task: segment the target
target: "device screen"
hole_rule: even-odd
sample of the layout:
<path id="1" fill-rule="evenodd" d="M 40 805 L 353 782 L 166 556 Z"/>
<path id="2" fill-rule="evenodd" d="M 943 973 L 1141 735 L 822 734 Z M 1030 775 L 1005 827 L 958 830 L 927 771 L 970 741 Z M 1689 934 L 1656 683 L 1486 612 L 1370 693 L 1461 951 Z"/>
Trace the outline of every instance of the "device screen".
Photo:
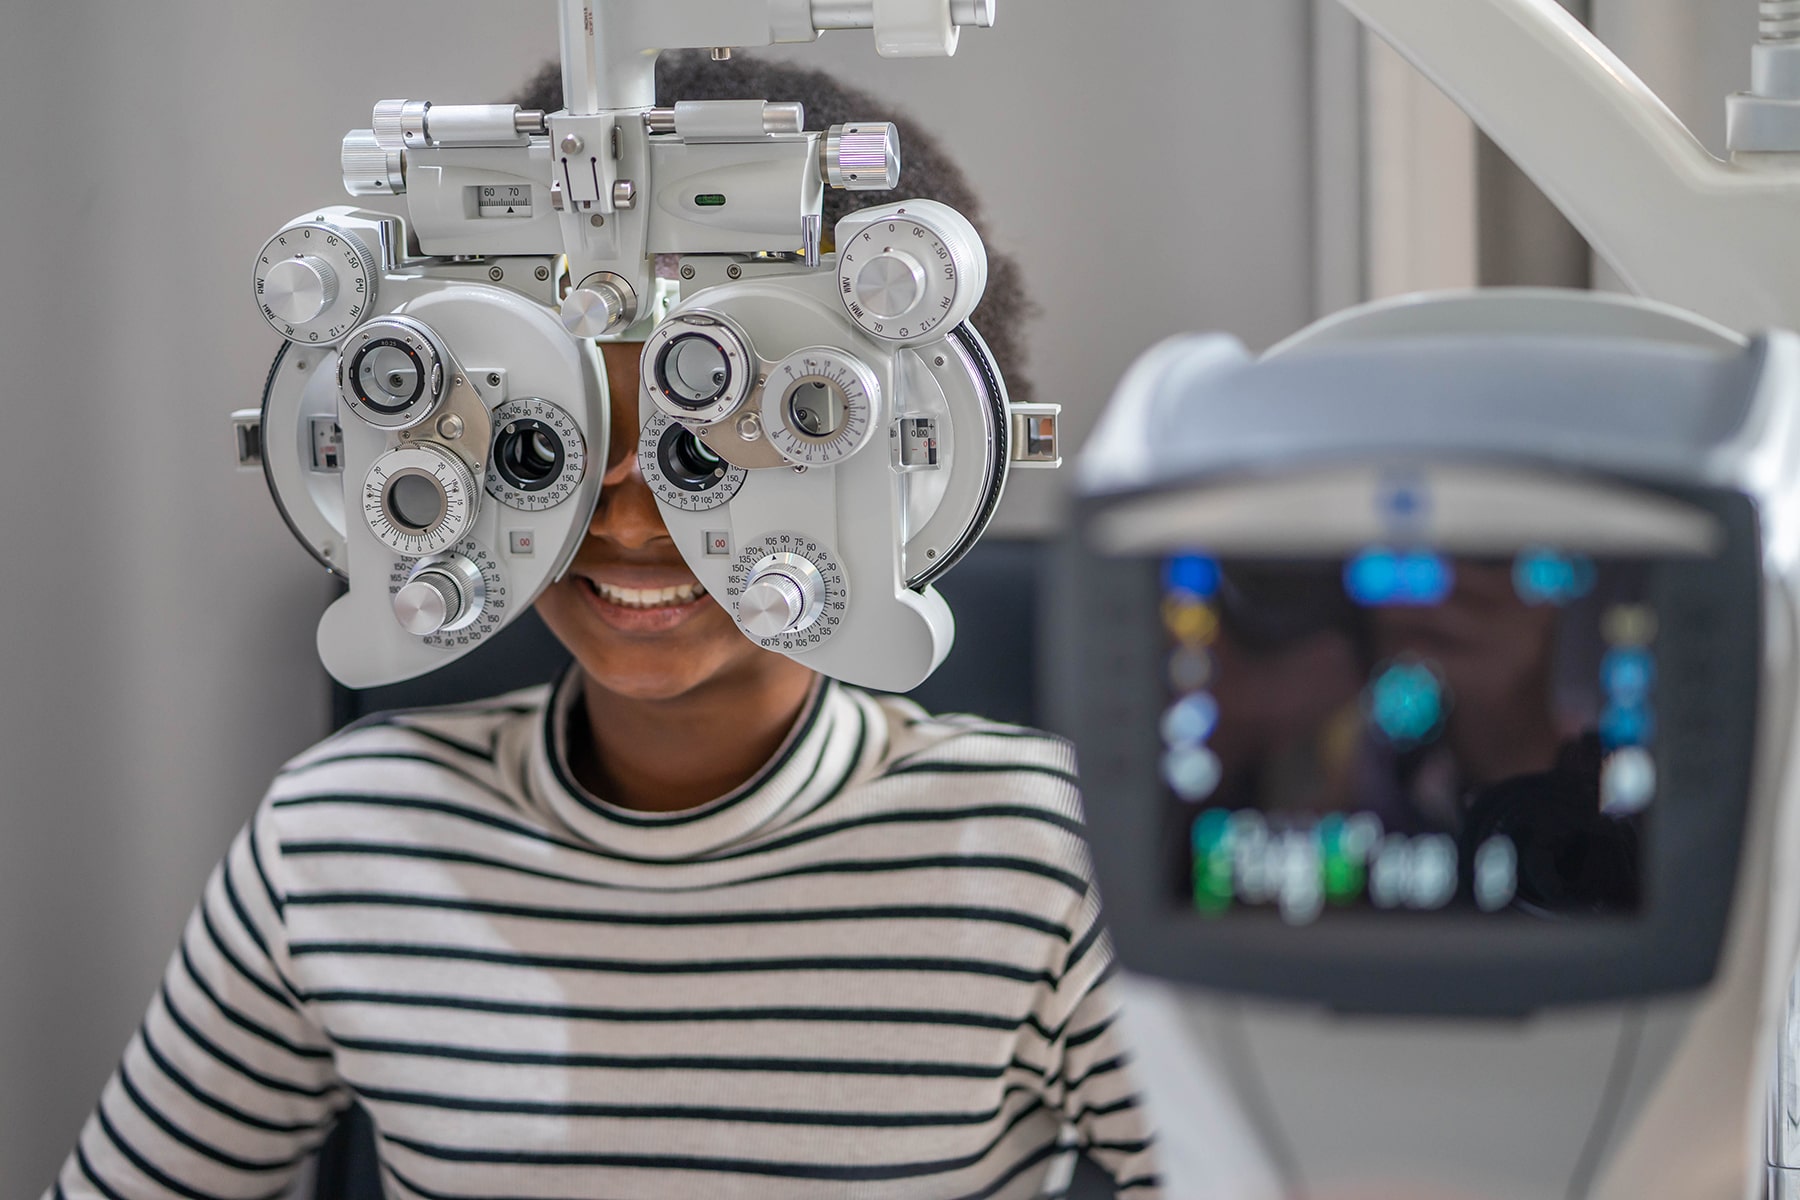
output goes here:
<path id="1" fill-rule="evenodd" d="M 1167 703 L 1161 714 L 1161 772 L 1177 857 L 1175 890 L 1181 904 L 1209 917 L 1257 910 L 1304 925 L 1340 911 L 1411 913 L 1627 914 L 1639 911 L 1645 830 L 1656 798 L 1655 711 L 1657 624 L 1653 560 L 1597 558 L 1540 545 L 1507 557 L 1452 557 L 1425 550 L 1375 546 L 1345 557 L 1268 559 L 1183 554 L 1162 560 L 1161 606 Z"/>

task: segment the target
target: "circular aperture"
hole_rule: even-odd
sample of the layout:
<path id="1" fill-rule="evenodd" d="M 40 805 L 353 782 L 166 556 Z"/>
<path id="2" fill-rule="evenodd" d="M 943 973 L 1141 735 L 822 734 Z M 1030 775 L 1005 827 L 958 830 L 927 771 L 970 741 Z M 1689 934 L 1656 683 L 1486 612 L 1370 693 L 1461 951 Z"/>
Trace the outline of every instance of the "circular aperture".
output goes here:
<path id="1" fill-rule="evenodd" d="M 792 427 L 813 438 L 828 438 L 834 436 L 843 426 L 847 416 L 848 398 L 843 388 L 832 382 L 820 379 L 805 379 L 790 389 L 784 398 L 786 413 Z"/>
<path id="2" fill-rule="evenodd" d="M 729 470 L 729 464 L 710 449 L 692 431 L 672 423 L 659 438 L 657 451 L 658 463 L 665 478 L 683 491 L 700 492 L 717 486 Z"/>
<path id="3" fill-rule="evenodd" d="M 709 337 L 694 332 L 674 338 L 662 350 L 656 360 L 656 377 L 661 390 L 674 403 L 688 409 L 700 409 L 718 401 L 731 383 L 730 365 L 724 349 Z"/>
<path id="4" fill-rule="evenodd" d="M 522 418 L 511 422 L 502 427 L 495 440 L 494 465 L 501 477 L 511 486 L 527 492 L 542 491 L 560 478 L 565 464 L 565 452 L 562 440 L 550 426 L 536 419 Z"/>
<path id="5" fill-rule="evenodd" d="M 382 338 L 370 342 L 357 352 L 351 365 L 351 378 L 358 398 L 372 409 L 384 414 L 398 414 L 418 401 L 425 390 L 428 374 L 423 360 L 413 348 L 396 339 Z"/>
<path id="6" fill-rule="evenodd" d="M 440 484 L 432 477 L 422 472 L 410 471 L 394 476 L 389 482 L 383 500 L 388 515 L 395 525 L 412 532 L 423 532 L 436 526 L 445 516 L 447 500 Z"/>

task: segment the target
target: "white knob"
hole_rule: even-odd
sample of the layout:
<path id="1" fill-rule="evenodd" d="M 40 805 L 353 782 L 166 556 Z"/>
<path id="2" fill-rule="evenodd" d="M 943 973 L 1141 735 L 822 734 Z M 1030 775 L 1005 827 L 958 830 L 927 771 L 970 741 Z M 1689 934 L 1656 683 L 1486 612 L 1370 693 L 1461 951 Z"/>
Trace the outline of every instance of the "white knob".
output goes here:
<path id="1" fill-rule="evenodd" d="M 424 571 L 402 586 L 392 598 L 395 615 L 402 627 L 414 635 L 425 636 L 438 632 L 461 615 L 464 601 L 453 579 L 446 574 L 436 571 Z"/>
<path id="2" fill-rule="evenodd" d="M 909 254 L 893 251 L 878 256 L 862 265 L 856 276 L 855 293 L 864 308 L 884 318 L 897 318 L 915 307 L 923 293 L 925 276 L 923 266 Z"/>
<path id="3" fill-rule="evenodd" d="M 834 125 L 828 130 L 822 146 L 824 175 L 830 187 L 846 190 L 888 190 L 898 186 L 901 173 L 901 159 L 898 132 L 892 123 L 863 123 Z"/>
<path id="4" fill-rule="evenodd" d="M 626 320 L 632 306 L 623 291 L 611 282 L 602 281 L 584 285 L 571 291 L 561 304 L 560 320 L 568 333 L 581 338 L 596 338 L 614 330 Z"/>
<path id="5" fill-rule="evenodd" d="M 394 594 L 392 604 L 398 623 L 408 632 L 421 637 L 461 629 L 478 619 L 485 605 L 486 583 L 477 567 L 462 555 L 441 555 L 421 561 L 407 580 Z"/>
<path id="6" fill-rule="evenodd" d="M 337 297 L 337 277 L 325 260 L 309 255 L 298 255 L 275 262 L 266 273 L 262 295 L 263 303 L 281 319 L 293 325 L 301 325 L 314 319 L 327 310 Z"/>
<path id="7" fill-rule="evenodd" d="M 806 599 L 800 582 L 782 574 L 771 572 L 751 580 L 739 600 L 739 621 L 752 636 L 759 638 L 772 638 L 792 629 L 807 608 Z"/>

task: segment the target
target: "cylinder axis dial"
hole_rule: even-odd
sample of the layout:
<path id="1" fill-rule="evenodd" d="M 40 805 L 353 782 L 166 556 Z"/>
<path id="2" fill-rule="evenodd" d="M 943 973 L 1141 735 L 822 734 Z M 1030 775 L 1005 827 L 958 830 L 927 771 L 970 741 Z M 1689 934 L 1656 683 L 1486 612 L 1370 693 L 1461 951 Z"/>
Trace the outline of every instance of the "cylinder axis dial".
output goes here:
<path id="1" fill-rule="evenodd" d="M 473 525 L 478 499 L 477 483 L 467 465 L 454 454 L 427 442 L 386 452 L 372 466 L 363 487 L 363 512 L 371 530 L 382 543 L 403 555 L 422 556 L 440 553 L 461 539 Z"/>
<path id="2" fill-rule="evenodd" d="M 819 645 L 840 627 L 847 614 L 848 599 L 845 575 L 828 548 L 817 539 L 798 533 L 773 533 L 745 545 L 732 566 L 726 593 L 739 626 L 760 646 L 798 653 Z"/>
<path id="3" fill-rule="evenodd" d="M 283 229 L 262 248 L 254 270 L 254 288 L 259 309 L 272 327 L 286 339 L 303 344 L 328 344 L 342 339 L 372 308 L 379 279 L 374 256 L 357 237 L 324 221 L 304 221 Z"/>
<path id="4" fill-rule="evenodd" d="M 442 554 L 420 561 L 391 598 L 396 618 L 404 629 L 419 637 L 459 630 L 473 624 L 481 615 L 486 599 L 486 582 L 480 569 L 460 554 Z"/>
<path id="5" fill-rule="evenodd" d="M 586 442 L 572 415 L 560 407 L 540 398 L 521 398 L 505 402 L 493 410 L 494 444 L 485 478 L 486 491 L 507 506 L 529 512 L 552 508 L 570 497 L 586 474 Z"/>
<path id="6" fill-rule="evenodd" d="M 886 341 L 910 345 L 938 339 L 970 316 L 986 286 L 987 264 L 985 249 L 973 226 L 952 208 L 932 201 L 916 200 L 899 205 L 855 213 L 839 223 L 837 240 L 839 248 L 838 287 L 846 310 L 865 331 Z"/>
<path id="7" fill-rule="evenodd" d="M 789 462 L 805 466 L 826 466 L 843 460 L 865 445 L 879 422 L 881 391 L 875 372 L 861 360 L 832 347 L 809 347 L 787 356 L 770 372 L 762 396 L 762 420 L 768 439 Z"/>

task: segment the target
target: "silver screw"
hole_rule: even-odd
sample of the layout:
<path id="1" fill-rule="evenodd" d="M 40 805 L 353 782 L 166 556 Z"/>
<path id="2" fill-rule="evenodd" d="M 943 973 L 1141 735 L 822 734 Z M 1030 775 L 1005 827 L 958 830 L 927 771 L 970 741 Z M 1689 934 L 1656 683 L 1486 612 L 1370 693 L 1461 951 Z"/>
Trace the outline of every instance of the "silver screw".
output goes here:
<path id="1" fill-rule="evenodd" d="M 490 280 L 497 282 L 504 278 L 504 270 L 498 266 L 494 266 L 489 269 L 488 274 Z"/>
<path id="2" fill-rule="evenodd" d="M 942 355 L 934 357 L 934 365 L 938 367 L 942 367 L 946 365 L 946 360 Z"/>
<path id="3" fill-rule="evenodd" d="M 713 47 L 710 52 L 712 61 L 719 62 L 731 61 L 733 49 L 729 47 Z"/>
<path id="4" fill-rule="evenodd" d="M 679 272 L 681 278 L 685 280 L 692 280 L 696 274 L 696 269 L 691 265 L 685 264 L 680 267 Z"/>
<path id="5" fill-rule="evenodd" d="M 727 269 L 728 278 L 735 280 L 740 279 L 742 275 L 742 268 L 736 264 L 732 264 Z"/>
<path id="6" fill-rule="evenodd" d="M 489 372 L 487 376 L 487 383 L 491 386 L 499 386 L 501 379 L 499 372 Z"/>
<path id="7" fill-rule="evenodd" d="M 579 154 L 585 144 L 579 135 L 570 133 L 561 138 L 560 147 L 563 153 L 567 155 Z"/>
<path id="8" fill-rule="evenodd" d="M 596 228 L 603 227 L 605 223 L 605 216 L 599 213 L 595 213 L 590 216 L 590 225 Z"/>
<path id="9" fill-rule="evenodd" d="M 547 281 L 550 277 L 550 270 L 548 266 L 540 265 L 534 269 L 534 276 L 539 282 Z"/>
<path id="10" fill-rule="evenodd" d="M 934 559 L 937 555 L 938 552 L 934 549 L 927 549 L 927 555 L 928 559 Z"/>

